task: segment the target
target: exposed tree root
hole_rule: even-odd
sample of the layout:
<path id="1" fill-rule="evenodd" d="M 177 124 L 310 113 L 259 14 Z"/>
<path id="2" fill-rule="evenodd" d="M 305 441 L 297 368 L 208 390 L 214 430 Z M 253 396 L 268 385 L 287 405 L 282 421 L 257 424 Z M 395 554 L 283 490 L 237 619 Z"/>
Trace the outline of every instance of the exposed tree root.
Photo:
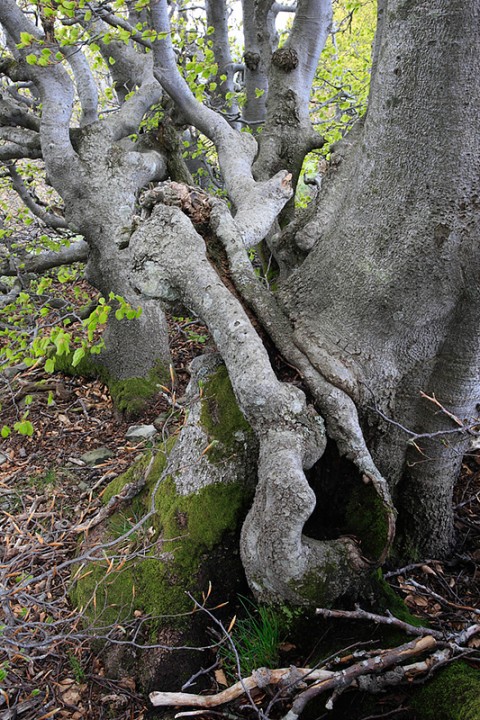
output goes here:
<path id="1" fill-rule="evenodd" d="M 325 355 L 324 362 L 320 365 L 312 362 L 304 348 L 300 346 L 289 320 L 273 295 L 257 278 L 238 230 L 236 218 L 232 218 L 225 204 L 219 200 L 213 202 L 212 224 L 227 253 L 233 280 L 237 290 L 270 336 L 283 357 L 297 369 L 314 397 L 317 405 L 325 419 L 327 432 L 335 441 L 340 452 L 355 464 L 364 481 L 371 482 L 384 503 L 388 526 L 388 538 L 378 561 L 380 565 L 387 555 L 395 534 L 395 512 L 387 482 L 375 465 L 367 446 L 359 423 L 357 410 L 351 396 L 355 394 L 355 382 L 346 369 Z"/>
<path id="2" fill-rule="evenodd" d="M 234 392 L 241 409 L 256 434 L 260 446 L 257 493 L 242 533 L 242 558 L 248 578 L 258 597 L 265 599 L 289 600 L 300 604 L 331 603 L 343 593 L 356 590 L 370 568 L 352 540 L 343 538 L 322 542 L 310 540 L 302 535 L 304 525 L 315 507 L 315 497 L 304 474 L 323 454 L 326 442 L 323 422 L 312 408 L 307 408 L 305 396 L 298 388 L 277 380 L 262 342 L 240 303 L 225 286 L 207 258 L 205 243 L 186 216 L 178 207 L 155 206 L 150 218 L 132 235 L 137 285 L 144 294 L 166 300 L 179 299 L 201 317 L 209 329 L 227 367 Z M 270 197 L 273 209 L 281 196 L 285 203 L 289 195 L 280 181 L 275 196 Z M 254 217 L 248 233 L 258 233 L 258 240 L 262 238 L 263 228 L 257 229 Z"/>

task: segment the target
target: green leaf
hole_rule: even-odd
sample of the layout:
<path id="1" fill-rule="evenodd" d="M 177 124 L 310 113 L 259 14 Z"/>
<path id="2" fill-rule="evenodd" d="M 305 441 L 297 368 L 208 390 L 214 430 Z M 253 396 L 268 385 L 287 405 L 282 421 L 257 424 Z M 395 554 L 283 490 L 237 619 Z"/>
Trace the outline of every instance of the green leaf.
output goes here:
<path id="1" fill-rule="evenodd" d="M 35 65 L 38 64 L 38 59 L 36 55 L 34 54 L 30 54 L 26 56 L 26 62 L 31 65 Z"/>
<path id="2" fill-rule="evenodd" d="M 20 434 L 26 436 L 31 436 L 34 434 L 34 430 L 33 426 L 31 422 L 27 420 L 23 420 L 15 423 L 13 428 Z"/>
<path id="3" fill-rule="evenodd" d="M 45 364 L 44 368 L 47 373 L 53 373 L 55 369 L 55 362 L 54 358 L 48 358 L 45 363 Z"/>
<path id="4" fill-rule="evenodd" d="M 20 35 L 21 45 L 25 46 L 30 44 L 35 40 L 34 36 L 26 32 L 21 32 Z"/>
<path id="5" fill-rule="evenodd" d="M 74 353 L 73 355 L 72 362 L 72 366 L 75 367 L 78 365 L 85 355 L 86 353 L 84 348 L 77 348 Z"/>
<path id="6" fill-rule="evenodd" d="M 11 431 L 9 427 L 5 425 L 1 428 L 0 433 L 0 434 L 2 438 L 6 438 L 10 435 Z"/>

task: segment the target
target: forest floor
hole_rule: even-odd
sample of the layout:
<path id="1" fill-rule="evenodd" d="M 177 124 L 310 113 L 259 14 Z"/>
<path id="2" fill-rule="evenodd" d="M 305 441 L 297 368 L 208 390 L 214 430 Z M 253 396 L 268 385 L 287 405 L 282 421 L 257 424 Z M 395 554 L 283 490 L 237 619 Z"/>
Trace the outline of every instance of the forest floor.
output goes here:
<path id="1" fill-rule="evenodd" d="M 1 425 L 13 427 L 27 407 L 34 430 L 32 437 L 13 432 L 0 443 L 0 589 L 3 595 L 0 611 L 0 720 L 45 720 L 49 718 L 139 720 L 148 716 L 148 702 L 136 689 L 134 678 L 107 679 L 101 660 L 88 638 L 80 639 L 66 589 L 78 544 L 77 526 L 98 512 L 103 488 L 132 464 L 151 442 L 125 439 L 130 423 L 116 413 L 106 387 L 100 381 L 58 373 L 46 374 L 42 364 L 0 374 Z M 460 629 L 478 619 L 480 603 L 480 458 L 478 453 L 466 458 L 455 495 L 456 550 L 448 560 L 427 559 L 402 569 L 389 568 L 388 581 L 403 599 L 411 613 L 432 627 Z M 171 321 L 175 374 L 172 386 L 163 389 L 156 400 L 135 420 L 135 424 L 156 424 L 162 434 L 175 432 L 183 420 L 172 409 L 171 396 L 181 397 L 188 381 L 188 362 L 205 344 L 204 328 L 184 318 Z M 289 661 L 306 662 L 307 650 L 284 643 Z M 94 466 L 85 459 L 85 453 L 99 448 L 110 451 Z M 375 717 L 386 717 L 392 710 L 386 703 Z M 402 717 L 416 718 L 406 710 Z"/>

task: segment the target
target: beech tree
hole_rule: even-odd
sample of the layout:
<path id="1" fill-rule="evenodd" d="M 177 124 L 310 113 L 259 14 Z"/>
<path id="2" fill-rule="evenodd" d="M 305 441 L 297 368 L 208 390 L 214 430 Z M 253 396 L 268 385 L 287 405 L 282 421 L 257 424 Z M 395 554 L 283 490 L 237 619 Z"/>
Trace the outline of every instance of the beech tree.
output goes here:
<path id="1" fill-rule="evenodd" d="M 476 0 L 380 0 L 367 114 L 332 149 L 328 171 L 313 203 L 296 213 L 292 200 L 306 155 L 323 144 L 310 113 L 311 92 L 319 59 L 332 26 L 331 0 L 303 0 L 284 6 L 271 0 L 242 0 L 245 52 L 241 63 L 229 50 L 226 0 L 206 1 L 206 26 L 210 26 L 215 66 L 204 102 L 185 80 L 189 65 L 177 50 L 171 24 L 181 6 L 166 0 L 119 0 L 111 4 L 82 0 L 1 0 L 0 19 L 6 38 L 0 65 L 3 81 L 0 105 L 1 161 L 29 158 L 44 162 L 47 179 L 64 201 L 64 221 L 44 213 L 44 221 L 62 223 L 85 239 L 58 253 L 56 263 L 85 257 L 88 280 L 104 293 L 117 292 L 144 312 L 127 327 L 113 321 L 107 330 L 106 362 L 119 377 L 141 376 L 169 358 L 163 307 L 179 302 L 204 321 L 225 364 L 237 403 L 258 441 L 257 490 L 241 534 L 241 557 L 248 581 L 260 599 L 327 604 L 346 594 L 355 594 L 391 551 L 404 558 L 445 555 L 453 544 L 452 491 L 475 423 L 479 374 L 479 198 L 480 8 Z M 191 176 L 182 156 L 182 141 L 204 136 L 215 151 L 225 199 L 200 190 L 201 223 L 192 211 Z M 317 501 L 321 518 L 333 506 L 342 522 L 351 496 L 362 497 L 355 531 L 332 537 L 308 523 Z M 112 75 L 116 96 L 110 112 L 98 107 L 102 78 L 92 67 L 99 51 L 106 61 L 101 72 Z M 277 377 L 265 345 L 265 338 L 297 373 L 302 383 L 287 382 Z M 276 277 L 269 284 L 256 272 L 253 248 L 271 254 Z M 232 96 L 236 73 L 243 72 L 246 102 L 240 110 Z M 280 46 L 274 18 L 284 11 L 291 17 L 290 28 Z M 336 481 L 312 487 L 320 463 L 329 464 Z M 361 534 L 375 524 L 376 542 L 368 545 Z M 22 180 L 11 173 L 21 192 Z"/>

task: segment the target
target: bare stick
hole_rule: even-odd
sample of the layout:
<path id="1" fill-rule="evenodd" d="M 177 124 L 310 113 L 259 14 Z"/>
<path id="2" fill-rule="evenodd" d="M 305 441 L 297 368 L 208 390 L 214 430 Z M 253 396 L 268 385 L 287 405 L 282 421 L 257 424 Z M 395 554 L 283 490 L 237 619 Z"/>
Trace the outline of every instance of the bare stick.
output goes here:
<path id="1" fill-rule="evenodd" d="M 437 640 L 431 636 L 427 636 L 392 649 L 381 651 L 375 656 L 367 660 L 363 660 L 342 671 L 335 673 L 333 677 L 318 682 L 297 696 L 290 711 L 285 715 L 284 720 L 297 720 L 310 700 L 325 692 L 348 687 L 355 683 L 359 678 L 367 675 L 379 673 L 388 668 L 398 665 L 405 660 L 428 651 L 434 650 L 437 646 Z"/>
<path id="2" fill-rule="evenodd" d="M 388 625 L 396 627 L 410 635 L 421 636 L 419 637 L 430 635 L 438 640 L 443 640 L 446 635 L 442 632 L 433 630 L 429 628 L 414 626 L 395 617 L 388 612 L 386 615 L 380 615 L 362 610 L 359 606 L 353 611 L 332 610 L 321 608 L 316 608 L 316 614 L 326 618 L 330 618 L 354 620 L 369 621 L 378 624 Z"/>
<path id="3" fill-rule="evenodd" d="M 313 680 L 326 680 L 332 678 L 336 673 L 332 671 L 322 670 L 312 670 L 308 668 L 284 668 L 272 670 L 261 668 L 252 673 L 252 675 L 236 683 L 232 686 L 214 695 L 206 696 L 180 692 L 150 692 L 150 701 L 155 706 L 175 706 L 207 708 L 215 707 L 230 702 L 245 693 L 247 689 L 250 691 L 256 688 L 262 688 L 268 685 L 275 685 L 282 681 L 288 683 L 293 671 L 300 678 L 306 676 Z"/>

